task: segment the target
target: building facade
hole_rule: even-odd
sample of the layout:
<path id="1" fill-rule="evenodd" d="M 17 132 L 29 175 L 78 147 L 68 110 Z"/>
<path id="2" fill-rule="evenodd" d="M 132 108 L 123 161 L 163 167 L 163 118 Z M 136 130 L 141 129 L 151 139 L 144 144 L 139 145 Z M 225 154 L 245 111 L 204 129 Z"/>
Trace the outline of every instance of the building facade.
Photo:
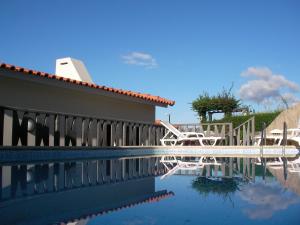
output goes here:
<path id="1" fill-rule="evenodd" d="M 172 106 L 175 102 L 161 97 L 97 85 L 96 84 L 23 68 L 1 63 L 0 68 L 0 137 L 0 145 L 10 146 L 11 145 L 22 145 L 37 146 L 44 145 L 53 146 L 57 145 L 62 146 L 69 145 L 82 146 L 86 145 L 101 146 L 139 145 L 148 139 L 149 145 L 151 141 L 148 132 L 152 132 L 150 126 L 154 126 L 155 118 L 155 106 L 165 107 Z M 106 134 L 102 138 L 106 143 L 102 144 L 101 136 L 101 132 Z M 130 129 L 136 129 L 130 135 Z M 147 129 L 146 133 L 148 134 L 143 134 L 143 129 Z M 142 135 L 147 136 L 142 140 Z"/>

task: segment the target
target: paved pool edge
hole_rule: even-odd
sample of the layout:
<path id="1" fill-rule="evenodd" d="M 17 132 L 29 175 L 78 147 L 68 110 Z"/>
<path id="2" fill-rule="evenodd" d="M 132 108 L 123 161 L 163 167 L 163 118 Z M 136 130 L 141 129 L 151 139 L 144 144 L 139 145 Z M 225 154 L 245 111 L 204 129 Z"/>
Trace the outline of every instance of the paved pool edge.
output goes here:
<path id="1" fill-rule="evenodd" d="M 257 156 L 272 157 L 278 156 L 294 157 L 300 152 L 299 149 L 293 146 L 287 146 L 284 148 L 281 146 L 265 146 L 261 148 L 257 146 L 213 146 L 202 147 L 196 146 L 162 147 L 145 146 L 141 147 L 125 147 L 111 148 L 113 147 L 105 148 L 85 148 L 71 147 L 67 148 L 51 147 L 0 147 L 0 163 L 24 162 L 43 161 L 51 161 L 74 160 L 84 159 L 101 158 L 132 157 L 144 157 L 156 155 L 158 156 L 163 155 L 173 155 L 196 156 L 205 155 L 209 156 L 212 155 L 218 157 L 228 157 L 232 156 L 237 157 L 259 157 Z"/>

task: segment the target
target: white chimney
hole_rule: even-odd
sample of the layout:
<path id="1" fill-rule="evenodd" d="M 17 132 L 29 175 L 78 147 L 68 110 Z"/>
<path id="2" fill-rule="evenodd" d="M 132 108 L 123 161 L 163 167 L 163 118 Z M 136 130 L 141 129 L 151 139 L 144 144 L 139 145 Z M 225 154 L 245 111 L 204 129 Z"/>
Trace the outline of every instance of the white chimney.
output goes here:
<path id="1" fill-rule="evenodd" d="M 67 58 L 57 59 L 56 62 L 56 75 L 68 78 L 75 80 L 82 81 L 86 82 L 93 83 L 93 82 L 83 62 L 79 60 L 68 57 Z"/>

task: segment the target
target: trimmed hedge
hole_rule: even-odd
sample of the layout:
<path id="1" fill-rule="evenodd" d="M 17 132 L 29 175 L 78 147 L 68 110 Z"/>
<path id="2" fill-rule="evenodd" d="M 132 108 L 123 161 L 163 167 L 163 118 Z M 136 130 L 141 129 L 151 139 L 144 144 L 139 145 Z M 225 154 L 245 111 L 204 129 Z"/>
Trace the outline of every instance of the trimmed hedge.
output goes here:
<path id="1" fill-rule="evenodd" d="M 275 112 L 270 112 L 256 113 L 248 115 L 242 116 L 237 116 L 225 117 L 222 119 L 218 120 L 214 120 L 213 123 L 219 122 L 221 123 L 225 122 L 229 122 L 233 124 L 233 128 L 237 127 L 238 126 L 246 121 L 252 117 L 255 116 L 255 130 L 257 131 L 261 131 L 262 127 L 262 123 L 265 122 L 267 126 L 282 112 L 280 111 L 273 111 Z"/>

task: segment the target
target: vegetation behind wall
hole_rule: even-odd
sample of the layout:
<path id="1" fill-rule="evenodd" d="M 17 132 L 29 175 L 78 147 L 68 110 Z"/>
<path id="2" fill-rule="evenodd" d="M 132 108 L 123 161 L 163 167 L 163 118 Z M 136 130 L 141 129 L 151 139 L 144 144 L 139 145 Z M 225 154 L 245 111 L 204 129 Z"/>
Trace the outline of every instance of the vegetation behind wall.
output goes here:
<path id="1" fill-rule="evenodd" d="M 281 111 L 273 111 L 275 112 L 271 112 L 255 113 L 251 114 L 243 116 L 244 115 L 238 116 L 229 116 L 225 117 L 222 119 L 213 121 L 214 123 L 219 122 L 228 122 L 232 123 L 234 128 L 238 126 L 243 123 L 249 119 L 254 116 L 255 118 L 255 131 L 261 131 L 262 127 L 262 123 L 265 122 L 267 127 L 278 115 L 279 115 Z"/>

